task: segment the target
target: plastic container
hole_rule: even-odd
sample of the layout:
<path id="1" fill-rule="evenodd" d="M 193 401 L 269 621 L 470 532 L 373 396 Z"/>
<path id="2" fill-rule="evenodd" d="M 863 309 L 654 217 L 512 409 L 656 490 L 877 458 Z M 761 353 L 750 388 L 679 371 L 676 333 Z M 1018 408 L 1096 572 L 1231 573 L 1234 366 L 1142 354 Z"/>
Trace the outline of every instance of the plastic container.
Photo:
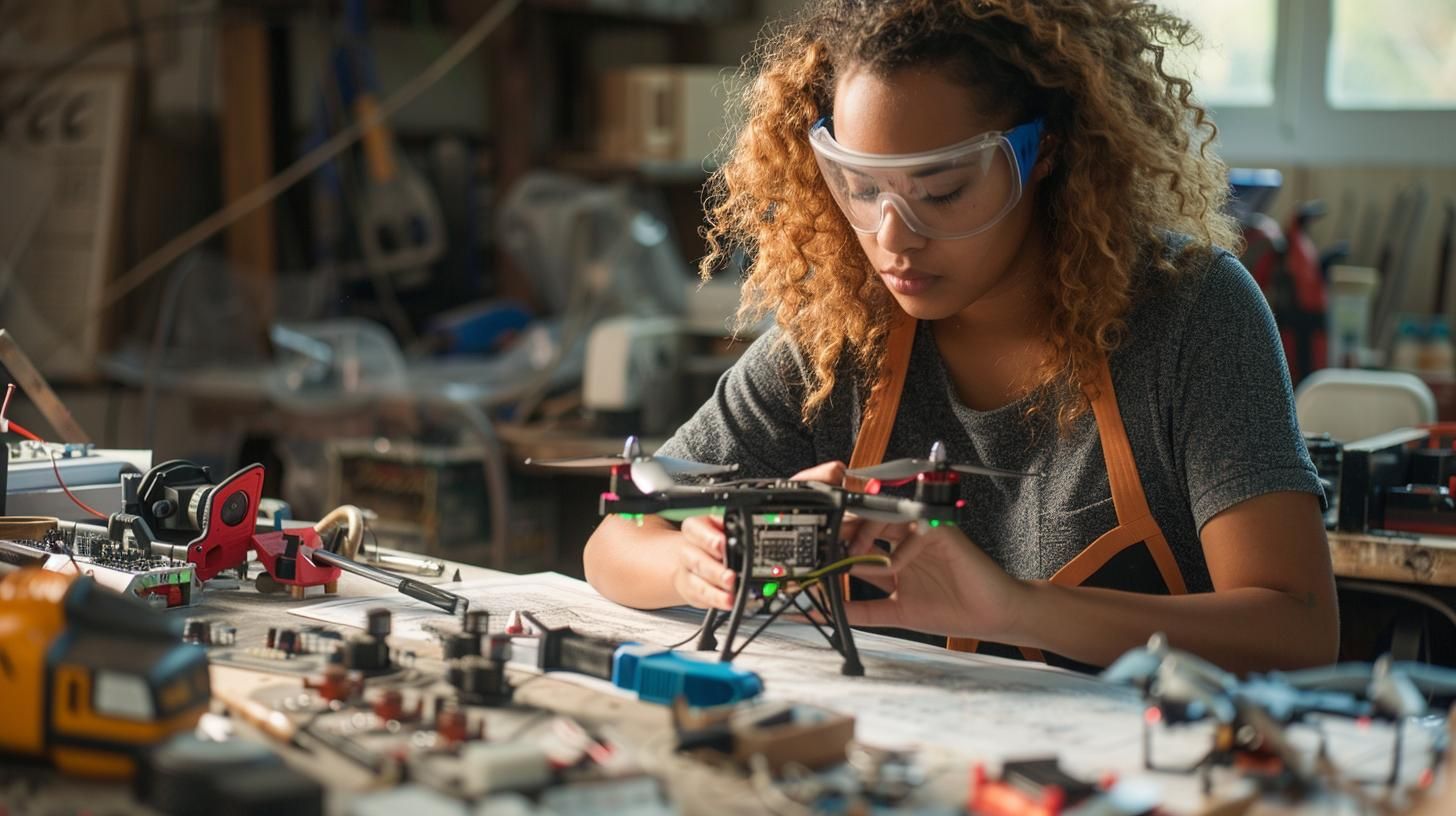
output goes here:
<path id="1" fill-rule="evenodd" d="M 1425 349 L 1424 337 L 1420 326 L 1413 320 L 1406 318 L 1401 321 L 1392 351 L 1390 368 L 1395 370 L 1416 373 L 1421 370 Z"/>
<path id="2" fill-rule="evenodd" d="M 1456 349 L 1453 345 L 1450 328 L 1443 319 L 1438 318 L 1433 320 L 1429 327 L 1421 350 L 1420 361 L 1420 373 L 1424 376 L 1443 379 L 1451 377 L 1456 366 Z"/>

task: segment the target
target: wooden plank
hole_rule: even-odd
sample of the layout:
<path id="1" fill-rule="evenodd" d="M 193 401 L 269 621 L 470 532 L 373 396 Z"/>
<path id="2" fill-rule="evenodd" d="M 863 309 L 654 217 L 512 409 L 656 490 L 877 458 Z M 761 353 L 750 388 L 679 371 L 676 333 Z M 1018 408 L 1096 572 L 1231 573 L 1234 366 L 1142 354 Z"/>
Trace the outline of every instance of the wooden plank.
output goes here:
<path id="1" fill-rule="evenodd" d="M 231 20 L 223 25 L 218 60 L 222 83 L 222 103 L 219 132 L 222 160 L 224 201 L 230 203 L 268 180 L 274 173 L 268 31 L 261 21 Z M 226 255 L 233 266 L 233 271 L 257 314 L 262 327 L 270 324 L 275 313 L 276 235 L 274 206 L 270 201 L 230 227 L 225 234 Z"/>
<path id="2" fill-rule="evenodd" d="M 1425 536 L 1412 538 L 1330 532 L 1329 541 L 1335 576 L 1341 577 L 1391 581 L 1414 584 L 1442 586 L 1456 586 L 1456 538 Z"/>

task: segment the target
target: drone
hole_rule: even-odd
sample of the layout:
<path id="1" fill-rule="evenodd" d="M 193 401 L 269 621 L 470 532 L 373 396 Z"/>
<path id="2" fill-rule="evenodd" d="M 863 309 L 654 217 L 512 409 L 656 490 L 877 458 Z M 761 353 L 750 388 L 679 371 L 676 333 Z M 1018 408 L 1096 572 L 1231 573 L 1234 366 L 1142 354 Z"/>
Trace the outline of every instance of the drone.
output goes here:
<path id="1" fill-rule="evenodd" d="M 1346 663 L 1304 670 L 1251 675 L 1243 680 L 1192 654 L 1171 649 L 1164 634 L 1154 634 L 1147 646 L 1125 653 L 1101 675 L 1106 681 L 1136 686 L 1149 702 L 1143 721 L 1144 767 L 1155 772 L 1200 773 L 1205 794 L 1211 789 L 1211 769 L 1224 765 L 1254 772 L 1263 771 L 1264 781 L 1297 794 L 1310 790 L 1323 781 L 1363 799 L 1363 790 L 1341 777 L 1328 758 L 1323 732 L 1313 761 L 1291 743 L 1287 732 L 1292 725 L 1305 724 L 1315 715 L 1344 717 L 1362 721 L 1379 720 L 1394 724 L 1395 741 L 1390 770 L 1383 784 L 1393 789 L 1400 776 L 1403 726 L 1409 719 L 1423 716 L 1429 711 L 1428 698 L 1456 698 L 1456 670 L 1382 657 L 1373 663 Z M 1154 764 L 1152 734 L 1154 725 L 1174 726 L 1207 720 L 1215 724 L 1213 747 L 1191 765 L 1176 767 Z M 1427 775 L 1433 773 L 1447 747 L 1444 735 L 1433 742 Z"/>
<path id="2" fill-rule="evenodd" d="M 644 455 L 637 437 L 628 437 L 620 455 L 526 462 L 530 466 L 567 469 L 608 469 L 610 487 L 600 497 L 599 512 L 638 521 L 651 514 L 676 522 L 695 515 L 722 514 L 727 542 L 723 562 L 738 575 L 733 607 L 726 617 L 717 609 L 709 609 L 697 636 L 697 651 L 720 649 L 721 660 L 731 661 L 783 613 L 792 609 L 817 612 L 828 628 L 809 615 L 810 622 L 843 658 L 841 673 L 858 677 L 864 673 L 845 612 L 845 576 L 857 563 L 886 563 L 884 555 L 850 556 L 838 533 L 845 514 L 892 523 L 914 521 L 933 527 L 956 524 L 966 502 L 958 496 L 960 474 L 1024 479 L 1038 474 L 950 462 L 943 443 L 935 442 L 926 459 L 909 458 L 849 471 L 848 476 L 867 481 L 863 492 L 812 480 L 768 479 L 711 480 L 738 471 L 738 465 L 705 464 L 671 457 Z M 734 648 L 745 619 L 761 614 L 762 622 Z M 880 493 L 884 488 L 907 486 L 915 484 L 910 499 Z M 708 479 L 698 484 L 678 483 L 677 477 Z M 725 622 L 728 630 L 720 645 L 715 634 Z"/>

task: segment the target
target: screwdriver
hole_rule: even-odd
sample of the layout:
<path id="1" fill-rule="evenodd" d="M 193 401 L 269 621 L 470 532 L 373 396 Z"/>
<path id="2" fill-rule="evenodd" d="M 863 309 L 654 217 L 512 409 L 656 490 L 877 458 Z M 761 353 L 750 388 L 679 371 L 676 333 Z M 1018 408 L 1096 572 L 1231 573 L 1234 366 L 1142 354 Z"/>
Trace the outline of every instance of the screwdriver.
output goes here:
<path id="1" fill-rule="evenodd" d="M 343 570 L 394 588 L 403 594 L 436 607 L 450 614 L 463 613 L 469 604 L 468 599 L 418 580 L 371 567 L 320 547 L 303 550 L 307 557 L 315 562 L 338 567 Z"/>

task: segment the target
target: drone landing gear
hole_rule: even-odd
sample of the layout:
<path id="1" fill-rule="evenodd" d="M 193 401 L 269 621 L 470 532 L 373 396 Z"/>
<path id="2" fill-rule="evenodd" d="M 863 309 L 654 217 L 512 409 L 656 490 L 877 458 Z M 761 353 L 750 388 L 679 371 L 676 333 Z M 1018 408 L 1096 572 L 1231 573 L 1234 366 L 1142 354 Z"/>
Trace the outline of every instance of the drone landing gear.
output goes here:
<path id="1" fill-rule="evenodd" d="M 845 610 L 840 571 L 831 572 L 812 581 L 779 590 L 770 603 L 774 607 L 763 621 L 735 648 L 735 639 L 747 613 L 753 581 L 748 578 L 752 573 L 754 550 L 751 521 L 745 518 L 734 528 L 740 540 L 736 548 L 730 547 L 740 558 L 733 610 L 727 613 L 728 629 L 720 645 L 715 635 L 717 628 L 725 622 L 719 609 L 707 609 L 696 646 L 699 651 L 719 650 L 721 661 L 730 662 L 785 611 L 801 608 L 797 602 L 801 596 L 807 598 L 814 609 L 831 627 L 827 630 L 811 617 L 809 619 L 830 646 L 844 658 L 840 672 L 846 676 L 863 676 L 864 668 L 859 657 Z M 824 600 L 810 590 L 816 585 L 823 589 Z"/>

